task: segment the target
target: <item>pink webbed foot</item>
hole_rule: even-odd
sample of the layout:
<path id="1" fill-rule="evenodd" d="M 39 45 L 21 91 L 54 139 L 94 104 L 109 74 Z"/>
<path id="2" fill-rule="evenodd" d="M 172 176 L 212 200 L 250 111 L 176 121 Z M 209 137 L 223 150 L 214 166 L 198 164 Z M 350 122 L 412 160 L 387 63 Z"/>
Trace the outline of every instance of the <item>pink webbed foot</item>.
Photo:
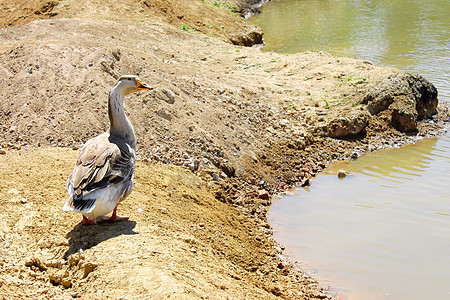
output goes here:
<path id="1" fill-rule="evenodd" d="M 101 219 L 105 222 L 115 222 L 124 220 L 128 220 L 130 218 L 128 217 L 121 217 L 117 215 L 116 211 L 117 207 L 113 210 L 113 215 L 112 213 L 111 217 L 104 217 Z"/>
<path id="2" fill-rule="evenodd" d="M 95 225 L 99 223 L 98 221 L 94 220 L 92 220 L 88 218 L 83 215 L 82 224 L 85 225 Z"/>

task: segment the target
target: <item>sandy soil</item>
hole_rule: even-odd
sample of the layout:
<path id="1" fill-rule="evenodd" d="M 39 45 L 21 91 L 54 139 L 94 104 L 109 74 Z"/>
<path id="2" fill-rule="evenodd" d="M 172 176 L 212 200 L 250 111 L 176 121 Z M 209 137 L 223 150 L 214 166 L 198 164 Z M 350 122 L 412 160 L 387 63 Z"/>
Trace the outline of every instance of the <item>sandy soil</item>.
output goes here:
<path id="1" fill-rule="evenodd" d="M 293 292 L 309 293 L 308 284 L 316 285 L 314 281 L 299 274 L 281 275 L 289 270 L 278 267 L 277 251 L 252 221 L 224 203 L 217 201 L 211 191 L 215 189 L 213 184 L 206 183 L 190 171 L 183 168 L 158 164 L 138 163 L 135 189 L 130 197 L 121 205 L 120 214 L 130 216 L 129 221 L 93 226 L 81 226 L 79 216 L 61 212 L 62 200 L 67 197 L 63 185 L 66 176 L 71 170 L 78 151 L 59 148 L 40 148 L 28 150 L 12 151 L 0 157 L 1 241 L 0 264 L 2 271 L 0 278 L 0 296 L 4 299 L 60 299 L 64 298 L 101 299 L 156 299 L 160 298 L 197 299 L 209 298 L 218 299 L 264 299 L 275 298 L 274 294 L 282 294 L 286 297 L 297 297 Z"/>
<path id="2" fill-rule="evenodd" d="M 1 29 L 0 34 L 0 154 L 0 242 L 0 297 L 7 299 L 27 298 L 138 299 L 172 298 L 253 299 L 321 299 L 329 297 L 315 281 L 294 268 L 282 255 L 282 249 L 272 241 L 270 228 L 265 218 L 271 195 L 297 183 L 303 183 L 334 160 L 385 147 L 395 146 L 444 131 L 449 121 L 447 106 L 439 106 L 437 115 L 418 123 L 417 131 L 406 134 L 394 129 L 390 109 L 374 115 L 368 113 L 365 95 L 389 75 L 400 74 L 400 70 L 376 67 L 366 62 L 319 53 L 288 55 L 264 53 L 259 49 L 232 45 L 233 40 L 246 40 L 248 33 L 258 31 L 235 12 L 239 2 L 213 4 L 203 1 L 64 1 L 51 3 L 46 1 L 2 1 L 0 8 Z M 80 226 L 80 215 L 61 212 L 66 196 L 65 181 L 75 162 L 78 148 L 88 139 L 108 128 L 106 106 L 107 94 L 119 75 L 136 74 L 155 87 L 153 91 L 130 96 L 125 103 L 138 138 L 138 162 L 135 189 L 119 209 L 120 214 L 131 216 L 129 221 L 88 227 Z M 338 139 L 329 137 L 329 128 L 344 116 L 351 120 L 368 119 L 364 132 L 352 138 Z"/>

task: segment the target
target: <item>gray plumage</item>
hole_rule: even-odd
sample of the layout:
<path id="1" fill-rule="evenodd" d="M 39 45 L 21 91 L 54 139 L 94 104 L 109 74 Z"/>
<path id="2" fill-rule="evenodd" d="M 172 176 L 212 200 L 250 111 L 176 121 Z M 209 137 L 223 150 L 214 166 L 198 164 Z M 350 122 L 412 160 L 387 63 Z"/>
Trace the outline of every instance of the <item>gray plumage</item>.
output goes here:
<path id="1" fill-rule="evenodd" d="M 136 139 L 132 125 L 125 113 L 123 103 L 125 96 L 138 91 L 153 88 L 148 85 L 142 83 L 137 76 L 128 75 L 120 77 L 117 83 L 111 90 L 109 95 L 108 110 L 110 125 L 109 131 L 87 141 L 82 148 L 74 170 L 69 176 L 67 182 L 69 197 L 62 209 L 66 211 L 74 211 L 83 214 L 83 223 L 89 225 L 102 220 L 95 220 L 113 211 L 113 215 L 109 218 L 104 218 L 103 221 L 115 221 L 124 219 L 116 216 L 117 205 L 131 193 L 133 187 L 136 156 Z"/>

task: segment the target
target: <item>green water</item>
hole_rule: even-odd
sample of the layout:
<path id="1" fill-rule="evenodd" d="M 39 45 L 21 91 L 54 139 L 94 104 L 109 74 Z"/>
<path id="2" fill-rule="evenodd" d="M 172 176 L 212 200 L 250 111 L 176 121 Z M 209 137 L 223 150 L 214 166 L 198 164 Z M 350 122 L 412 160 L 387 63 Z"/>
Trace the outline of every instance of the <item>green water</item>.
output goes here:
<path id="1" fill-rule="evenodd" d="M 254 16 L 250 20 L 263 29 L 266 43 L 265 51 L 273 51 L 287 53 L 303 52 L 308 50 L 328 52 L 338 56 L 345 56 L 363 59 L 378 65 L 396 67 L 421 74 L 435 84 L 440 92 L 441 98 L 450 99 L 450 0 L 383 0 L 373 1 L 361 0 L 357 1 L 343 0 L 273 0 L 263 6 L 262 13 Z"/>
<path id="2" fill-rule="evenodd" d="M 339 299 L 450 299 L 450 140 L 450 133 L 402 148 L 367 154 L 352 162 L 343 162 L 331 167 L 318 176 L 309 189 L 298 189 L 295 196 L 283 197 L 271 206 L 268 217 L 274 231 L 274 238 L 286 247 L 285 254 L 298 263 L 300 268 L 331 288 L 331 292 Z M 290 53 L 306 51 L 323 51 L 339 56 L 347 56 L 366 60 L 378 65 L 395 67 L 423 75 L 439 89 L 439 101 L 450 102 L 450 0 L 381 0 L 377 1 L 335 0 L 274 0 L 263 6 L 261 15 L 253 16 L 250 20 L 262 28 L 267 46 L 263 50 Z M 336 174 L 340 168 L 350 172 L 349 176 L 340 181 Z"/>

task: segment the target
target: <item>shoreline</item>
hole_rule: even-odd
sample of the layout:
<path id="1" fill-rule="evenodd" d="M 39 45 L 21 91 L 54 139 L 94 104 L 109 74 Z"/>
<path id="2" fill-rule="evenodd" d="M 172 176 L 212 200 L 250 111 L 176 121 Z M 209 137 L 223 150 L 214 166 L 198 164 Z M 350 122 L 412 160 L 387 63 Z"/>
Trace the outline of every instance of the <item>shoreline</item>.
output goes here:
<path id="1" fill-rule="evenodd" d="M 318 53 L 287 55 L 264 53 L 257 49 L 231 45 L 229 36 L 245 36 L 249 27 L 241 28 L 242 21 L 220 7 L 204 3 L 210 19 L 191 8 L 189 1 L 158 3 L 162 6 L 117 7 L 109 3 L 108 15 L 101 17 L 74 1 L 62 3 L 51 10 L 59 16 L 71 14 L 71 18 L 53 17 L 0 31 L 2 66 L 2 119 L 0 126 L 3 136 L 0 144 L 5 156 L 0 156 L 10 169 L 4 168 L 5 188 L 1 190 L 2 210 L 6 212 L 3 238 L 8 244 L 0 258 L 5 275 L 0 278 L 0 289 L 40 288 L 44 297 L 51 294 L 94 299 L 120 294 L 186 297 L 199 300 L 210 295 L 235 298 L 312 299 L 330 298 L 315 280 L 296 270 L 292 264 L 282 258 L 282 249 L 273 241 L 266 215 L 272 196 L 314 176 L 332 162 L 361 153 L 412 142 L 417 138 L 441 133 L 450 123 L 448 105 L 441 104 L 434 116 L 433 87 L 425 79 L 390 68 L 381 68 L 359 60 Z M 59 200 L 65 199 L 64 181 L 76 151 L 89 138 L 107 128 L 104 100 L 116 77 L 124 73 L 135 73 L 157 88 L 152 92 L 131 97 L 126 106 L 138 138 L 140 173 L 136 180 L 136 188 L 123 205 L 125 212 L 133 217 L 132 221 L 113 226 L 119 235 L 104 227 L 86 229 L 77 225 L 79 216 L 59 213 Z M 421 86 L 431 101 L 418 102 L 423 109 L 419 112 L 401 102 L 398 90 L 411 80 L 410 97 Z M 130 277 L 105 277 L 103 272 L 119 270 Z M 36 181 L 36 192 L 27 183 L 29 177 Z M 139 275 L 147 281 L 148 287 L 138 284 Z M 101 294 L 94 291 L 98 285 L 103 286 Z M 217 28 L 209 22 L 217 22 L 224 28 Z M 7 256 L 13 249 L 18 249 L 18 254 Z M 31 211 L 30 221 L 22 216 Z M 35 163 L 44 159 L 49 166 Z M 386 96 L 392 103 L 382 103 Z M 13 226 L 18 218 L 21 226 Z M 197 161 L 201 167 L 194 172 Z M 203 25 L 194 22 L 203 19 Z"/>

